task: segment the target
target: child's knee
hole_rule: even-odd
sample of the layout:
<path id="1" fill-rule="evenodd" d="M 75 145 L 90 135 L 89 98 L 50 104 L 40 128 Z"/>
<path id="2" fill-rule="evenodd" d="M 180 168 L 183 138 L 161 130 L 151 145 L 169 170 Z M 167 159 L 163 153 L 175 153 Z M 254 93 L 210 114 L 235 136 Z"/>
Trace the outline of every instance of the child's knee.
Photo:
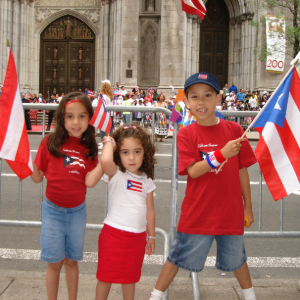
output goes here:
<path id="1" fill-rule="evenodd" d="M 49 263 L 47 264 L 47 268 L 52 270 L 55 271 L 60 271 L 62 267 L 63 263 L 63 259 L 62 261 L 54 263 Z"/>
<path id="2" fill-rule="evenodd" d="M 78 262 L 70 259 L 69 258 L 65 258 L 64 261 L 64 265 L 71 268 L 77 266 Z"/>

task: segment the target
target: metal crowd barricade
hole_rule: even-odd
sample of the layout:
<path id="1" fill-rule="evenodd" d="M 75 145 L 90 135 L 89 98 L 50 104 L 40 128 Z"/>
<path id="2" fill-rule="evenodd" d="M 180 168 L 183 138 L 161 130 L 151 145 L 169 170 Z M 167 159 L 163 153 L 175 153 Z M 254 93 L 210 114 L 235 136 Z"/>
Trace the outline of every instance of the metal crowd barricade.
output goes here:
<path id="1" fill-rule="evenodd" d="M 171 246 L 175 239 L 177 224 L 177 203 L 178 181 L 178 152 L 176 144 L 178 131 L 179 127 L 178 124 L 174 124 L 172 147 L 172 163 L 171 186 L 170 213 L 169 234 L 160 228 L 156 228 L 156 233 L 160 235 L 164 238 L 164 250 L 163 261 L 165 262 Z M 260 238 L 293 238 L 300 237 L 300 231 L 283 231 L 283 201 L 281 198 L 280 221 L 280 231 L 262 231 L 262 175 L 260 171 L 259 180 L 259 210 L 258 231 L 248 231 L 244 233 L 245 237 Z M 20 179 L 19 190 L 19 215 L 18 220 L 4 220 L 0 219 L 0 225 L 5 226 L 41 227 L 41 221 L 21 221 L 22 203 L 22 182 Z M 107 105 L 106 107 L 108 111 L 123 112 L 145 112 L 150 113 L 161 112 L 169 116 L 172 115 L 170 111 L 164 108 L 127 106 L 121 106 Z M 247 118 L 252 118 L 256 116 L 258 112 L 252 112 L 246 111 L 242 112 L 226 111 L 221 112 L 230 120 L 238 122 L 244 128 L 248 127 L 248 124 L 241 123 Z M 58 106 L 57 104 L 23 104 L 24 109 L 37 109 L 43 111 L 43 124 L 42 135 L 44 138 L 45 132 L 45 110 L 56 110 Z M 200 295 L 198 278 L 198 274 L 194 272 L 191 272 L 193 295 L 194 300 L 200 300 Z M 103 224 L 86 224 L 86 229 L 96 229 L 100 230 L 103 226 Z M 43 198 L 43 183 L 41 183 L 40 194 L 40 205 L 42 204 Z M 1 175 L 0 177 L 0 214 L 1 212 Z M 168 300 L 168 289 L 164 296 L 164 300 Z M 0 176 L 2 173 L 2 161 L 1 159 L 0 170 Z M 152 118 L 152 130 L 154 127 L 154 118 Z M 153 140 L 153 129 L 152 131 L 152 142 Z"/>

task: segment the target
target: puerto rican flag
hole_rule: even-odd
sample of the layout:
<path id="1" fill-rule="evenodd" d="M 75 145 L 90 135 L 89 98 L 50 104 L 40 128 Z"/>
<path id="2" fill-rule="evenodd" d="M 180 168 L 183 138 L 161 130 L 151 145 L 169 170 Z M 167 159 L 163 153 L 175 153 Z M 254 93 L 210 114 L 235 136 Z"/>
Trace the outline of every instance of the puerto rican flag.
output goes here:
<path id="1" fill-rule="evenodd" d="M 9 57 L 0 102 L 0 118 L 1 122 L 0 131 L 0 158 L 4 158 L 11 168 L 20 179 L 24 179 L 32 174 L 33 168 L 25 121 L 23 108 L 20 93 L 15 63 L 12 51 L 9 50 Z"/>
<path id="2" fill-rule="evenodd" d="M 127 189 L 133 191 L 140 192 L 141 194 L 142 190 L 142 183 L 140 182 L 135 181 L 131 180 L 127 180 Z"/>
<path id="3" fill-rule="evenodd" d="M 109 133 L 112 126 L 112 121 L 110 116 L 106 109 L 105 105 L 104 104 L 104 99 L 101 93 L 100 96 L 100 97 L 102 101 L 98 101 L 98 104 L 93 116 L 89 124 L 107 133 Z"/>
<path id="4" fill-rule="evenodd" d="M 256 156 L 268 187 L 274 199 L 278 200 L 300 189 L 300 95 L 300 87 L 299 68 L 292 67 L 288 73 L 285 79 L 277 89 L 253 122 L 252 127 L 256 129 L 261 135 L 255 151 Z"/>
<path id="5" fill-rule="evenodd" d="M 89 97 L 95 97 L 95 95 L 93 91 L 86 89 L 85 90 L 85 94 Z"/>
<path id="6" fill-rule="evenodd" d="M 182 10 L 189 14 L 197 15 L 198 16 L 203 20 L 206 14 L 206 9 L 204 3 L 203 4 L 202 0 L 181 0 L 182 8 Z"/>
<path id="7" fill-rule="evenodd" d="M 73 156 L 63 155 L 64 165 L 64 167 L 71 166 L 72 166 L 79 165 L 77 166 L 84 168 L 85 170 L 85 164 L 84 160 L 79 158 L 75 156 Z"/>

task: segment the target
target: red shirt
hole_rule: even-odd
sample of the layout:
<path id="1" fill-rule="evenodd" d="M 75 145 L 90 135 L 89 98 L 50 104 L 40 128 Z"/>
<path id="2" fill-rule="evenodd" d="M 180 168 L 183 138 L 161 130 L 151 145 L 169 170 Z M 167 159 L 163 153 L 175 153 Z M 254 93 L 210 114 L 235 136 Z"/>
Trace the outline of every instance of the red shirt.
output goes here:
<path id="1" fill-rule="evenodd" d="M 57 158 L 50 154 L 50 153 L 47 149 L 47 137 L 42 140 L 40 145 L 34 162 L 37 165 L 38 169 L 45 173 L 45 177 L 47 178 L 46 197 L 57 206 L 68 208 L 78 206 L 85 201 L 86 190 L 85 179 L 86 174 L 95 168 L 98 162 L 98 158 L 97 156 L 93 162 L 90 157 L 86 160 L 85 155 L 88 150 L 80 143 L 80 139 L 74 137 L 70 137 L 65 144 L 63 144 L 62 148 L 64 156 Z"/>
<path id="2" fill-rule="evenodd" d="M 244 231 L 244 211 L 242 195 L 239 176 L 239 170 L 250 166 L 256 162 L 253 151 L 248 141 L 242 142 L 242 146 L 239 155 L 228 159 L 228 161 L 217 175 L 215 173 L 217 169 L 212 169 L 205 174 L 195 179 L 188 176 L 185 197 L 182 204 L 181 210 L 181 214 L 177 230 L 184 233 L 192 234 L 215 235 L 241 235 Z M 219 123 L 213 126 L 200 126 L 196 122 L 181 129 L 177 136 L 177 142 L 179 153 L 179 164 L 178 173 L 181 175 L 188 175 L 186 168 L 193 163 L 203 160 L 209 152 L 215 151 L 223 148 L 228 141 L 236 139 L 242 136 L 243 130 L 237 123 L 228 121 L 220 120 Z"/>

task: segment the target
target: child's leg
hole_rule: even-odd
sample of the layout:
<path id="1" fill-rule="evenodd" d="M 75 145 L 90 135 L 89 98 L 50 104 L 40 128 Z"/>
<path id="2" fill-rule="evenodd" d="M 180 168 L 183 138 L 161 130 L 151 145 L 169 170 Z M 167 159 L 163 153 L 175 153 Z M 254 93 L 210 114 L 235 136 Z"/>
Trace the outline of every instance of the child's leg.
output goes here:
<path id="1" fill-rule="evenodd" d="M 70 259 L 69 258 L 65 258 L 64 260 L 65 274 L 67 284 L 69 300 L 75 300 L 77 299 L 78 283 L 79 277 L 79 273 L 78 262 Z"/>
<path id="2" fill-rule="evenodd" d="M 247 289 L 252 287 L 252 284 L 250 275 L 247 263 L 246 261 L 242 266 L 242 267 L 235 271 L 234 272 L 235 275 L 242 289 Z"/>
<path id="3" fill-rule="evenodd" d="M 123 300 L 134 300 L 135 288 L 135 283 L 131 284 L 122 284 L 122 290 L 123 296 Z"/>
<path id="4" fill-rule="evenodd" d="M 49 263 L 47 264 L 46 277 L 46 284 L 48 300 L 55 300 L 57 299 L 59 283 L 60 272 L 63 264 L 63 261 L 55 263 Z"/>
<path id="5" fill-rule="evenodd" d="M 178 271 L 179 267 L 178 267 L 171 263 L 167 261 L 166 261 L 162 269 L 155 287 L 155 289 L 160 291 L 163 292 L 167 289 L 175 277 Z"/>
<path id="6" fill-rule="evenodd" d="M 106 300 L 108 297 L 110 291 L 111 285 L 111 283 L 109 283 L 103 282 L 98 280 L 96 287 L 96 300 Z"/>
<path id="7" fill-rule="evenodd" d="M 251 279 L 250 274 L 247 263 L 245 262 L 242 266 L 242 267 L 235 271 L 234 272 L 235 275 L 242 289 L 242 290 L 244 297 L 245 300 L 256 300 L 256 298 L 253 287 L 252 288 L 252 283 Z"/>

